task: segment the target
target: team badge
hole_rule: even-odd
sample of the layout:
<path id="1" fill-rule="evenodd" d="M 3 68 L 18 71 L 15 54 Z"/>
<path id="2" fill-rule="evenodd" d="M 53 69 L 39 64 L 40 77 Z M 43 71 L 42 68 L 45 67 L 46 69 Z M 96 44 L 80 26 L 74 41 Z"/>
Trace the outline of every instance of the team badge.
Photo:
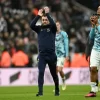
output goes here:
<path id="1" fill-rule="evenodd" d="M 50 32 L 50 30 L 51 29 L 47 28 L 47 32 Z"/>

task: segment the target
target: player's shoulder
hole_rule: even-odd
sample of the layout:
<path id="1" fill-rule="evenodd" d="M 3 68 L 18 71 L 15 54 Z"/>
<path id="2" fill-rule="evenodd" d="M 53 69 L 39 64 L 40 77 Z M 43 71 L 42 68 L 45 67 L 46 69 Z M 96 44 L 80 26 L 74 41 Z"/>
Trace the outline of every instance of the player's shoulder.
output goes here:
<path id="1" fill-rule="evenodd" d="M 62 30 L 61 33 L 63 36 L 67 36 L 68 38 L 68 36 L 67 32 L 66 32 Z"/>

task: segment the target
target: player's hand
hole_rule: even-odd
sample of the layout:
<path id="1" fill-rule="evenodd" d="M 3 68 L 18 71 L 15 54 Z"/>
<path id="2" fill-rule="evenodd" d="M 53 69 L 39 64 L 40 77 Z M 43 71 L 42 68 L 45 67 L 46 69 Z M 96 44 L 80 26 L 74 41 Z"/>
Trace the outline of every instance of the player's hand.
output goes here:
<path id="1" fill-rule="evenodd" d="M 45 6 L 47 7 L 44 7 L 44 9 L 45 13 L 49 13 L 50 11 L 49 7 Z"/>
<path id="2" fill-rule="evenodd" d="M 95 25 L 94 20 L 94 16 L 92 16 L 90 17 L 90 21 L 92 25 L 93 28 Z"/>
<path id="3" fill-rule="evenodd" d="M 98 16 L 94 16 L 94 22 L 96 26 L 100 25 L 98 23 Z"/>
<path id="4" fill-rule="evenodd" d="M 41 16 L 43 15 L 43 9 L 41 9 L 38 11 L 38 15 Z"/>
<path id="5" fill-rule="evenodd" d="M 94 23 L 97 24 L 98 22 L 98 16 L 94 16 Z"/>

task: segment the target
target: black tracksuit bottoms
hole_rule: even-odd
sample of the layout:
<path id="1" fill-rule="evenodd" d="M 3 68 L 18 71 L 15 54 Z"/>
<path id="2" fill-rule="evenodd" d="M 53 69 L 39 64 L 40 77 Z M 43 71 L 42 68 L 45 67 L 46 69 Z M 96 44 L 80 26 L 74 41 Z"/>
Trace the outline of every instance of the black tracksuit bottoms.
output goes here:
<path id="1" fill-rule="evenodd" d="M 47 64 L 48 64 L 50 71 L 51 74 L 54 82 L 55 84 L 55 91 L 57 92 L 58 91 L 59 93 L 59 83 L 58 76 L 56 71 L 56 67 L 57 59 L 56 54 L 50 54 L 42 55 L 40 54 L 38 58 L 39 62 L 38 60 L 38 68 L 39 72 L 38 79 L 38 83 L 39 93 L 43 93 L 43 89 L 44 77 L 44 73 L 46 65 Z"/>

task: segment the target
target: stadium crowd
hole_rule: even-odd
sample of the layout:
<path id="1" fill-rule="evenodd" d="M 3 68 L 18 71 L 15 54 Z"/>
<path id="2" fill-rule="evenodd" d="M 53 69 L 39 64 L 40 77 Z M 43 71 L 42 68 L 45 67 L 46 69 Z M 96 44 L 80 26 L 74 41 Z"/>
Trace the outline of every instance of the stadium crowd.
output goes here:
<path id="1" fill-rule="evenodd" d="M 34 33 L 30 28 L 30 22 L 37 14 L 39 9 L 45 5 L 49 6 L 51 10 L 51 13 L 54 19 L 54 20 L 58 20 L 61 22 L 62 26 L 62 27 L 68 34 L 69 39 L 70 55 L 70 60 L 69 62 L 65 62 L 65 67 L 86 67 L 88 66 L 88 62 L 85 59 L 85 55 L 84 53 L 86 42 L 87 37 L 90 30 L 90 23 L 89 18 L 91 14 L 91 12 L 86 10 L 82 8 L 80 8 L 76 5 L 75 4 L 75 0 L 0 0 L 0 65 L 1 69 L 3 67 L 9 68 L 10 67 L 36 67 L 37 65 L 36 60 L 38 51 L 37 42 L 37 37 Z"/>

